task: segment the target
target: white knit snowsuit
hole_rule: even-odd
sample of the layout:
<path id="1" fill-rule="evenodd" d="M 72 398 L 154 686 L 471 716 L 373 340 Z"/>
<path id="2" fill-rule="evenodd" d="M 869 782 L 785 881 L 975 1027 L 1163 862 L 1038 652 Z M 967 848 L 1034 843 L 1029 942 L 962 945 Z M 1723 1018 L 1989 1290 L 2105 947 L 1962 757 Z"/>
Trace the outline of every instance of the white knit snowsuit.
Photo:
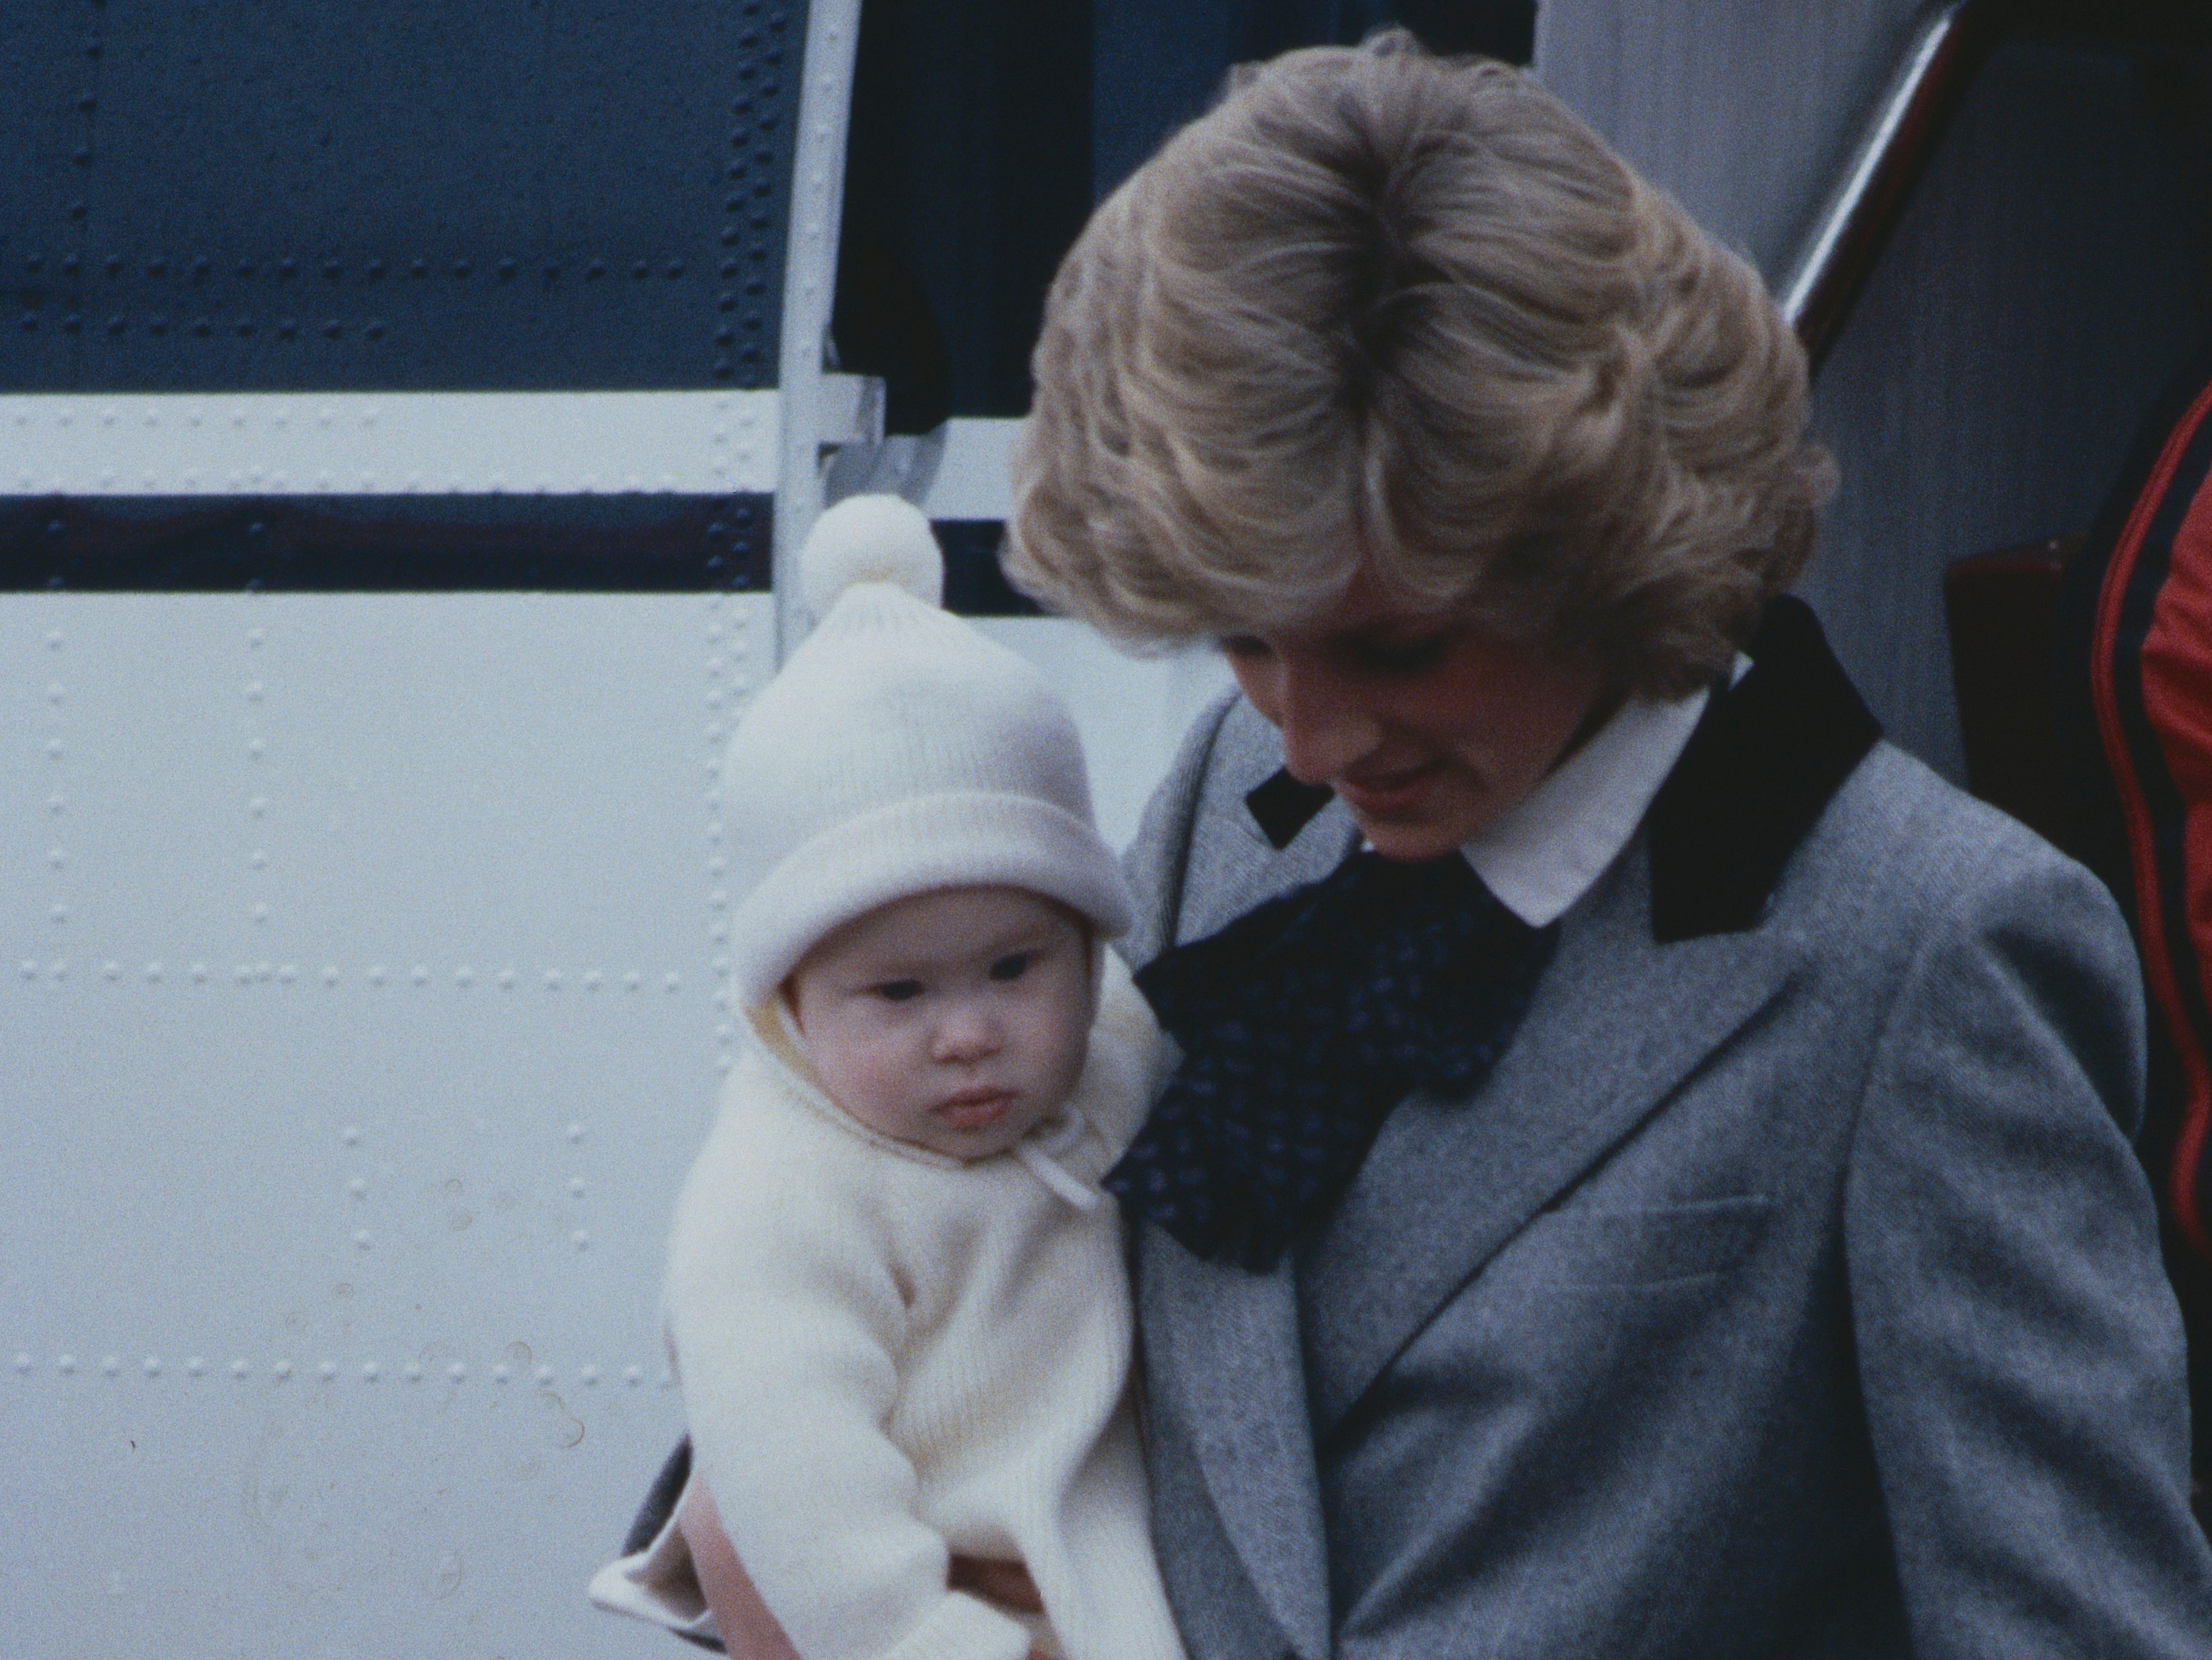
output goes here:
<path id="1" fill-rule="evenodd" d="M 1151 1544 L 1146 1488 L 1132 1402 L 1132 1316 L 1116 1206 L 1096 1187 L 1146 1111 L 1165 1044 L 1117 958 L 1102 952 L 1101 1002 L 1085 1067 L 1070 1106 L 1030 1134 L 1027 1158 L 1015 1150 L 970 1164 L 877 1134 L 831 1104 L 769 1010 L 757 1011 L 714 1126 L 684 1187 L 673 1225 L 665 1306 L 697 1460 L 739 1560 L 805 1660 L 1021 1660 L 1032 1644 L 1076 1660 L 1182 1660 Z M 1047 1622 L 1023 1621 L 945 1584 L 950 1554 L 1022 1561 L 1039 1588 Z M 1080 1208 L 1054 1184 L 1097 1201 Z"/>

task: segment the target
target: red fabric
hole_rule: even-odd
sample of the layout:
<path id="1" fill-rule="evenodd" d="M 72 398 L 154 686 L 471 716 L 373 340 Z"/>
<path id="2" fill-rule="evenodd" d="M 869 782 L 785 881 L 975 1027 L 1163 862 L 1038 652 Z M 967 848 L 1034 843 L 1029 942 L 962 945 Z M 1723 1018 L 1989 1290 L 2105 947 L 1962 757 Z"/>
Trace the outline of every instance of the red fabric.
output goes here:
<path id="1" fill-rule="evenodd" d="M 2185 1016 L 2179 978 L 2212 956 L 2212 482 L 2201 481 L 2176 539 L 2139 660 L 2143 702 L 2166 765 L 2185 804 L 2183 877 L 2188 939 L 2170 940 L 2162 909 L 2151 813 L 2120 727 L 2115 663 L 2122 601 L 2142 551 L 2146 533 L 2191 442 L 2212 407 L 2212 386 L 2206 387 L 2173 431 L 2125 525 L 2101 585 L 2096 620 L 2093 694 L 2100 736 L 2118 788 L 2127 830 L 2139 933 L 2149 990 L 2179 1059 L 2184 1090 L 2179 1135 L 2167 1178 L 2169 1209 L 2179 1230 L 2199 1253 L 2212 1258 L 2212 1240 L 2195 1180 L 2212 1120 L 2212 1061 Z"/>

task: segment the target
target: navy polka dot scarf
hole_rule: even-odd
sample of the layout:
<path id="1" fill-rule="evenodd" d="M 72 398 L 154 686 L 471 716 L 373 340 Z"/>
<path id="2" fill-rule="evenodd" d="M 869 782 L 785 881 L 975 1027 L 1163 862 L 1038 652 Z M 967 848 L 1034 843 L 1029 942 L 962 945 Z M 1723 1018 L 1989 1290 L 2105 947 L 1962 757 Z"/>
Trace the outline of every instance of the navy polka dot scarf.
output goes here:
<path id="1" fill-rule="evenodd" d="M 1417 1088 L 1449 1098 L 1471 1096 L 1512 1039 L 1550 954 L 1556 930 L 1529 928 L 1493 897 L 1460 854 L 1408 864 L 1362 851 L 1327 878 L 1260 906 L 1213 936 L 1165 952 L 1134 977 L 1185 1057 L 1139 1135 L 1105 1180 L 1129 1218 L 1155 1220 L 1199 1256 L 1224 1257 L 1261 1272 L 1320 1225 L 1354 1177 L 1390 1110 Z"/>

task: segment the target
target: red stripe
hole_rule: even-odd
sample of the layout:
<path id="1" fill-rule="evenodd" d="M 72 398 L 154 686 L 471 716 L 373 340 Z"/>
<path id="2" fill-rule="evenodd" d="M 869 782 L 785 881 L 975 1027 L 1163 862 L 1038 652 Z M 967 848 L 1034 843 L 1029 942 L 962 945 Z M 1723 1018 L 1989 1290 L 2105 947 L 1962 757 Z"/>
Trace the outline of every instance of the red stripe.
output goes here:
<path id="1" fill-rule="evenodd" d="M 2212 946 L 2212 490 L 2201 484 L 2175 537 L 2166 577 L 2157 595 L 2140 659 L 2144 708 L 2185 806 L 2182 854 L 2185 926 L 2192 942 Z M 2195 1180 L 2212 1114 L 2212 1080 L 2202 1050 L 2191 1046 L 2194 1061 L 2169 1184 L 2172 1211 L 2182 1229 L 2200 1250 L 2211 1250 Z M 2169 1025 L 2179 1033 L 2179 1011 L 2166 1010 Z"/>
<path id="2" fill-rule="evenodd" d="M 2168 1182 L 2170 1207 L 2179 1227 L 2197 1251 L 2212 1259 L 2212 1243 L 2192 1180 L 2212 1119 L 2212 1062 L 2197 1045 L 2184 1013 L 2175 962 L 2160 902 L 2151 813 L 2121 728 L 2114 669 L 2120 613 L 2148 530 L 2199 426 L 2212 410 L 2212 386 L 2205 387 L 2170 436 L 2124 528 L 2100 588 L 2090 687 L 2101 742 L 2113 773 L 2127 830 L 2139 933 L 2149 987 L 2179 1057 L 2185 1087 L 2182 1128 Z M 2206 660 L 2203 643 L 2212 642 L 2212 572 L 2201 562 L 2212 556 L 2212 496 L 2201 489 L 2191 506 L 2154 606 L 2142 664 L 2145 704 L 2164 757 L 2178 784 L 2212 781 L 2212 666 Z M 2212 934 L 2212 799 L 2189 812 L 2185 838 L 2185 888 L 2190 925 L 2201 939 Z"/>

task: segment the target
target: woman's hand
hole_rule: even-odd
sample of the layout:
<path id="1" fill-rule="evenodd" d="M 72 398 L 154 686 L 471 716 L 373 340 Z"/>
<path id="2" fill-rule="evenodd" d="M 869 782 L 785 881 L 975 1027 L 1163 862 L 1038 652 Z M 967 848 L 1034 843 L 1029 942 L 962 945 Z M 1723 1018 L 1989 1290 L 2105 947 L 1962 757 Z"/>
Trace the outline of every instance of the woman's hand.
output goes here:
<path id="1" fill-rule="evenodd" d="M 695 1479 L 689 1483 L 676 1522 L 692 1558 L 694 1569 L 726 1652 L 736 1660 L 800 1660 L 785 1632 L 765 1605 L 730 1544 L 705 1481 Z"/>
<path id="2" fill-rule="evenodd" d="M 690 1482 L 676 1520 L 692 1559 L 694 1569 L 727 1652 L 736 1660 L 800 1660 L 785 1632 L 765 1605 L 730 1544 L 704 1481 Z M 965 1591 L 1020 1614 L 1042 1614 L 1043 1602 L 1023 1563 L 955 1556 L 949 1564 L 949 1588 Z M 1040 1651 L 1032 1648 L 1027 1660 L 1052 1660 Z"/>
<path id="3" fill-rule="evenodd" d="M 967 1592 L 1018 1613 L 1040 1615 L 1043 1610 L 1042 1599 L 1030 1574 L 1022 1562 L 955 1556 L 950 1561 L 948 1584 L 951 1589 Z M 1034 1646 L 1029 1651 L 1025 1660 L 1057 1660 Z"/>
<path id="4" fill-rule="evenodd" d="M 1044 1608 L 1033 1580 L 1023 1563 L 957 1556 L 951 1560 L 948 1578 L 949 1588 L 974 1594 L 1018 1613 L 1041 1615 Z"/>

